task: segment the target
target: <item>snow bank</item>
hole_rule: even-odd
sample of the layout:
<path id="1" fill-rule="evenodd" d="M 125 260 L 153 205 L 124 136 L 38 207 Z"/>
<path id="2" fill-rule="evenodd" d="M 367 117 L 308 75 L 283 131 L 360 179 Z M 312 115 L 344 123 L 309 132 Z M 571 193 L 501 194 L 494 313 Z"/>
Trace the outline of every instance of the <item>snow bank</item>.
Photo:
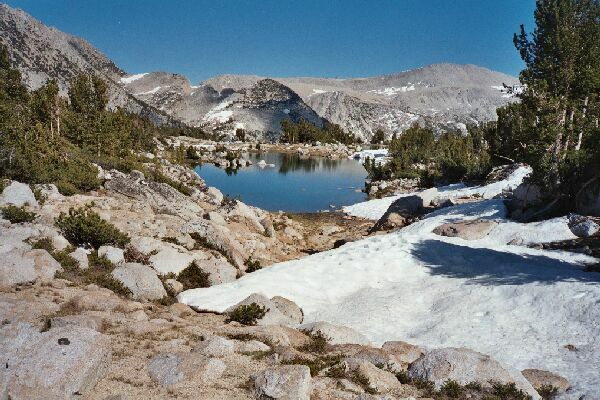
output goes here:
<path id="1" fill-rule="evenodd" d="M 128 84 L 140 79 L 149 73 L 139 73 L 141 74 L 136 74 L 125 77 L 123 77 L 120 79 L 121 83 Z"/>
<path id="2" fill-rule="evenodd" d="M 384 162 L 388 154 L 388 149 L 378 149 L 376 150 L 363 150 L 355 153 L 349 157 L 358 160 L 363 165 L 367 158 L 374 159 L 378 163 Z"/>
<path id="3" fill-rule="evenodd" d="M 445 208 L 432 213 L 418 222 L 396 232 L 375 236 L 301 259 L 278 264 L 247 275 L 234 282 L 208 288 L 185 291 L 178 296 L 179 301 L 203 309 L 221 312 L 255 292 L 270 296 L 281 295 L 294 301 L 304 310 L 306 323 L 321 320 L 354 328 L 379 345 L 388 340 L 403 340 L 427 347 L 463 346 L 488 354 L 519 369 L 536 368 L 553 371 L 567 377 L 575 387 L 569 396 L 592 395 L 600 393 L 600 381 L 596 378 L 600 365 L 600 274 L 583 272 L 582 265 L 595 260 L 582 254 L 535 249 L 506 243 L 518 237 L 523 243 L 573 238 L 564 217 L 533 224 L 507 222 L 502 199 L 492 199 Z M 443 223 L 477 218 L 493 219 L 500 223 L 484 239 L 469 241 L 435 235 L 431 230 Z M 564 348 L 569 343 L 579 350 L 574 352 Z"/>
<path id="4" fill-rule="evenodd" d="M 531 172 L 531 168 L 527 166 L 521 166 L 505 179 L 488 185 L 467 187 L 462 184 L 453 184 L 448 186 L 437 188 L 441 195 L 437 198 L 444 199 L 448 199 L 473 196 L 478 195 L 485 199 L 490 199 L 500 194 L 506 190 L 513 190 L 522 183 L 524 178 L 528 176 Z M 404 193 L 384 198 L 366 201 L 349 206 L 343 207 L 343 211 L 350 215 L 375 220 L 379 220 L 394 201 L 401 197 L 409 196 L 415 193 Z"/>

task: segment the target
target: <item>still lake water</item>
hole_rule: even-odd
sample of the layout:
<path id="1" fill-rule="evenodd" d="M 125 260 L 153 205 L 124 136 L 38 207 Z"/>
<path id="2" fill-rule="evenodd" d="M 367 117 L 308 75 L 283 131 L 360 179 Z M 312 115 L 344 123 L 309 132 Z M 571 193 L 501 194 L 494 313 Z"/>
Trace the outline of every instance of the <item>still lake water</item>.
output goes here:
<path id="1" fill-rule="evenodd" d="M 366 200 L 366 195 L 359 190 L 363 188 L 367 173 L 359 162 L 349 159 L 333 160 L 322 157 L 301 157 L 296 154 L 289 154 L 273 152 L 264 152 L 259 154 L 249 153 L 246 158 L 253 162 L 253 166 L 241 168 L 236 171 L 227 171 L 212 164 L 204 164 L 195 168 L 196 173 L 210 186 L 216 187 L 223 193 L 232 197 L 238 197 L 247 204 L 271 211 L 302 212 L 313 212 L 323 210 L 333 210 L 332 205 L 338 208 Z M 269 164 L 274 164 L 274 167 L 261 168 L 255 164 L 264 159 Z"/>

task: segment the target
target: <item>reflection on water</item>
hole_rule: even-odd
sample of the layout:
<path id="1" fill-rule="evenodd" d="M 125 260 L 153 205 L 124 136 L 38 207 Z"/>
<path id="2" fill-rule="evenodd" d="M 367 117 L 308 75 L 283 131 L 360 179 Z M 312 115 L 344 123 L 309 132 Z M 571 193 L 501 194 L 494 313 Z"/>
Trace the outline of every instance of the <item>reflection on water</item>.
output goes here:
<path id="1" fill-rule="evenodd" d="M 366 195 L 359 190 L 364 186 L 364 180 L 367 174 L 363 167 L 358 162 L 349 159 L 333 160 L 322 157 L 304 157 L 294 154 L 271 152 L 256 154 L 250 154 L 246 157 L 253 162 L 253 166 L 234 170 L 224 170 L 213 165 L 207 164 L 197 167 L 196 172 L 205 180 L 208 185 L 217 187 L 225 194 L 232 197 L 238 197 L 248 204 L 272 211 L 309 212 L 335 208 L 363 201 Z M 275 166 L 261 168 L 257 164 L 262 160 Z"/>

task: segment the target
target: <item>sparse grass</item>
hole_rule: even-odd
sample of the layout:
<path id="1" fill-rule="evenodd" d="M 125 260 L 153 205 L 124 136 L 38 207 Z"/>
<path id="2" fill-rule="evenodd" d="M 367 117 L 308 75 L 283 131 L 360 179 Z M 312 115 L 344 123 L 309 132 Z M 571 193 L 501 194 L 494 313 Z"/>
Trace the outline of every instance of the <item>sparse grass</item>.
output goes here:
<path id="1" fill-rule="evenodd" d="M 120 247 L 124 247 L 129 241 L 129 237 L 123 233 L 110 223 L 104 220 L 88 206 L 78 208 L 71 208 L 67 214 L 61 213 L 55 222 L 58 227 L 67 240 L 76 246 L 98 248 L 103 245 L 114 245 Z"/>
<path id="2" fill-rule="evenodd" d="M 521 390 L 517 388 L 514 382 L 506 383 L 492 382 L 492 394 L 496 396 L 502 400 L 530 400 L 532 396 L 530 396 Z"/>
<path id="3" fill-rule="evenodd" d="M 192 263 L 178 274 L 177 279 L 183 286 L 185 290 L 196 288 L 205 288 L 210 286 L 209 274 L 203 271 L 198 265 L 195 260 Z"/>
<path id="4" fill-rule="evenodd" d="M 448 380 L 446 381 L 445 381 L 440 390 L 441 393 L 451 398 L 460 398 L 464 391 L 464 387 L 454 380 Z"/>
<path id="5" fill-rule="evenodd" d="M 238 322 L 244 325 L 256 325 L 257 321 L 265 316 L 269 309 L 267 309 L 263 306 L 261 306 L 256 303 L 252 303 L 247 305 L 241 305 L 237 307 L 232 311 L 229 314 L 226 322 L 231 322 L 233 321 Z"/>
<path id="6" fill-rule="evenodd" d="M 317 376 L 319 372 L 325 369 L 333 367 L 335 365 L 340 363 L 342 356 L 338 355 L 333 356 L 323 356 L 317 357 L 312 360 L 308 358 L 301 357 L 297 357 L 291 360 L 283 361 L 282 364 L 291 365 L 303 365 L 308 366 L 310 370 L 311 376 Z"/>
<path id="7" fill-rule="evenodd" d="M 248 356 L 258 360 L 263 359 L 273 354 L 273 350 L 270 350 L 266 351 L 257 351 L 245 352 L 241 352 L 240 354 Z"/>
<path id="8" fill-rule="evenodd" d="M 555 398 L 558 394 L 558 388 L 553 386 L 549 384 L 544 384 L 537 390 L 539 395 L 545 400 L 551 400 Z"/>
<path id="9" fill-rule="evenodd" d="M 172 179 L 165 175 L 157 169 L 155 169 L 148 174 L 152 180 L 158 183 L 163 183 L 168 185 L 172 187 L 181 193 L 187 196 L 192 196 L 192 190 L 184 184 L 182 182 L 176 181 Z"/>
<path id="10" fill-rule="evenodd" d="M 119 281 L 112 277 L 111 273 L 116 266 L 104 257 L 99 257 L 95 251 L 88 256 L 89 262 L 89 267 L 82 271 L 78 266 L 78 262 L 68 255 L 67 251 L 56 252 L 52 255 L 60 262 L 63 267 L 63 271 L 56 274 L 57 278 L 65 279 L 80 285 L 94 284 L 108 289 L 119 295 L 126 297 L 131 297 L 131 291 Z"/>
<path id="11" fill-rule="evenodd" d="M 303 346 L 300 347 L 299 350 L 312 353 L 323 353 L 327 351 L 329 347 L 328 343 L 331 339 L 320 331 L 312 332 L 306 331 L 302 331 L 309 336 L 309 342 Z"/>
<path id="12" fill-rule="evenodd" d="M 1 212 L 3 218 L 9 221 L 14 224 L 25 223 L 31 223 L 37 218 L 37 214 L 33 212 L 29 212 L 24 209 L 24 207 L 17 207 L 13 205 L 9 205 L 0 209 L 0 214 Z"/>
<path id="13" fill-rule="evenodd" d="M 351 377 L 352 381 L 363 388 L 367 394 L 377 394 L 378 392 L 376 388 L 372 386 L 370 380 L 364 375 L 357 371 L 354 371 L 354 372 Z"/>
<path id="14" fill-rule="evenodd" d="M 328 377 L 332 378 L 341 379 L 346 378 L 347 374 L 346 369 L 343 364 L 339 363 L 338 364 L 331 366 L 327 371 L 325 375 Z"/>
<path id="15" fill-rule="evenodd" d="M 127 262 L 136 263 L 140 263 L 146 265 L 150 265 L 150 256 L 143 253 L 138 250 L 130 244 L 125 247 L 124 253 L 124 257 Z"/>

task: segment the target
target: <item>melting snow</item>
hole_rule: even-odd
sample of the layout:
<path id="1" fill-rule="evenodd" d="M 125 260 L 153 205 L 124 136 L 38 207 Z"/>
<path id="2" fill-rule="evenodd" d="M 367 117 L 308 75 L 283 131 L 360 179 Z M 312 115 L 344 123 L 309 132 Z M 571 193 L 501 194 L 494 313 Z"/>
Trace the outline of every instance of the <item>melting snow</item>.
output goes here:
<path id="1" fill-rule="evenodd" d="M 228 97 L 213 108 L 204 116 L 203 120 L 211 122 L 224 123 L 228 121 L 233 115 L 233 111 L 225 110 L 225 109 L 233 104 L 233 101 Z"/>
<path id="2" fill-rule="evenodd" d="M 389 96 L 393 96 L 398 94 L 399 93 L 404 93 L 415 90 L 415 86 L 413 85 L 409 85 L 411 86 L 393 87 L 388 87 L 381 89 L 371 90 L 367 92 L 369 93 L 373 93 L 381 95 Z"/>
<path id="3" fill-rule="evenodd" d="M 349 157 L 358 160 L 363 165 L 367 158 L 374 159 L 378 163 L 384 162 L 384 161 L 388 154 L 388 149 L 380 149 L 376 150 L 364 150 L 355 153 Z"/>
<path id="4" fill-rule="evenodd" d="M 123 77 L 120 79 L 121 83 L 128 84 L 140 79 L 149 73 L 139 73 L 141 74 L 137 74 L 131 75 L 127 77 Z"/>
<path id="5" fill-rule="evenodd" d="M 138 93 L 134 94 L 137 95 L 142 95 L 155 94 L 157 92 L 161 89 L 161 86 L 158 86 L 149 91 Z"/>
<path id="6" fill-rule="evenodd" d="M 202 309 L 221 312 L 255 292 L 270 296 L 283 296 L 296 302 L 304 311 L 306 323 L 322 320 L 351 327 L 365 334 L 377 345 L 389 340 L 403 340 L 427 347 L 464 346 L 490 355 L 519 369 L 538 368 L 555 372 L 567 378 L 574 385 L 569 398 L 595 397 L 600 391 L 597 372 L 600 368 L 600 274 L 583 272 L 582 265 L 596 260 L 581 254 L 508 245 L 507 241 L 517 238 L 530 242 L 573 238 L 564 217 L 533 224 L 521 224 L 508 221 L 502 199 L 491 199 L 444 208 L 407 227 L 392 233 L 371 237 L 301 259 L 280 263 L 247 275 L 231 283 L 185 291 L 177 297 L 179 301 Z M 497 220 L 498 224 L 485 239 L 469 241 L 435 235 L 431 230 L 443 223 L 477 218 Z M 490 194 L 498 191 L 500 186 L 513 186 L 529 171 L 522 167 L 507 180 L 476 188 L 445 188 L 455 195 L 471 191 Z M 564 349 L 565 344 L 575 345 L 579 351 L 574 352 Z"/>

